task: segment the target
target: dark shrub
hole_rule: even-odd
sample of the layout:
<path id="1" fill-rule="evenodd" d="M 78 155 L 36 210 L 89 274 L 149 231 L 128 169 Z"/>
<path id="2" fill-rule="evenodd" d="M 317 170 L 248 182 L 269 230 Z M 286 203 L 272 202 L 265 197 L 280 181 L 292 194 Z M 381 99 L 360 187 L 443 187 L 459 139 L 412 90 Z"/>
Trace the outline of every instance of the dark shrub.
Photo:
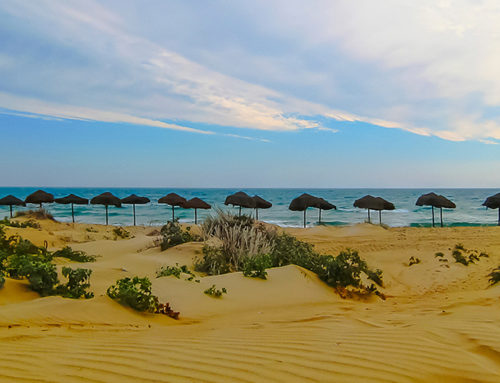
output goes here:
<path id="1" fill-rule="evenodd" d="M 256 278 L 267 279 L 267 274 L 266 269 L 272 267 L 272 260 L 270 255 L 265 254 L 263 255 L 259 255 L 245 258 L 243 262 L 242 270 L 244 276 Z"/>
<path id="2" fill-rule="evenodd" d="M 91 287 L 89 281 L 92 270 L 79 268 L 75 269 L 71 269 L 70 267 L 63 267 L 62 272 L 63 276 L 67 278 L 68 282 L 64 285 L 59 285 L 56 290 L 57 294 L 67 298 L 78 299 L 82 297 L 86 299 L 93 298 L 94 296 L 93 292 L 88 292 L 87 289 Z"/>
<path id="3" fill-rule="evenodd" d="M 160 244 L 161 250 L 163 251 L 174 246 L 188 242 L 201 240 L 198 236 L 192 235 L 190 231 L 191 227 L 187 227 L 184 231 L 181 226 L 177 221 L 179 220 L 169 221 L 169 222 L 161 228 L 160 233 L 162 236 L 162 240 Z"/>
<path id="4" fill-rule="evenodd" d="M 490 277 L 489 281 L 491 285 L 493 285 L 499 282 L 500 282 L 500 266 L 499 266 L 491 272 L 488 276 Z"/>
<path id="5" fill-rule="evenodd" d="M 110 286 L 107 291 L 108 296 L 122 304 L 130 307 L 138 311 L 142 311 L 155 312 L 157 305 L 157 299 L 152 293 L 151 289 L 152 285 L 148 277 L 140 278 L 136 276 L 132 278 L 127 277 L 116 281 L 115 285 Z"/>
<path id="6" fill-rule="evenodd" d="M 53 257 L 61 257 L 77 262 L 85 263 L 86 262 L 95 262 L 97 257 L 92 255 L 88 255 L 83 251 L 73 250 L 71 247 L 67 246 L 64 248 L 53 253 Z"/>

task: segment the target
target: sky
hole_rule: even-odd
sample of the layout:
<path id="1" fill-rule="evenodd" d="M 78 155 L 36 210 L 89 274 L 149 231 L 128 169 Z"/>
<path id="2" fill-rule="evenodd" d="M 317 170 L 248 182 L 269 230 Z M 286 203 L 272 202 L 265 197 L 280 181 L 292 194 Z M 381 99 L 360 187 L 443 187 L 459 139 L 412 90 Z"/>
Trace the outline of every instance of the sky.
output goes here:
<path id="1" fill-rule="evenodd" d="M 470 1 L 402 0 L 255 0 L 251 1 L 87 0 L 1 0 L 0 5 L 0 140 L 2 155 L 0 186 L 183 187 L 500 187 L 500 26 L 500 3 L 495 0 Z"/>

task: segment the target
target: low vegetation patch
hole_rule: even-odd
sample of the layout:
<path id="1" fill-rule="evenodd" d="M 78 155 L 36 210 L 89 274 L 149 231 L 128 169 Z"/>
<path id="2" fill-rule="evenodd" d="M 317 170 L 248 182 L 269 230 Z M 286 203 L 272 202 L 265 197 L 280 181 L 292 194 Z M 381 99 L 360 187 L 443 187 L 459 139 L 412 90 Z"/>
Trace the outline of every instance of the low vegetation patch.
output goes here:
<path id="1" fill-rule="evenodd" d="M 174 312 L 168 303 L 164 304 L 159 303 L 158 297 L 152 294 L 152 284 L 148 277 L 140 278 L 136 276 L 132 278 L 127 277 L 119 280 L 107 289 L 107 296 L 123 305 L 128 306 L 135 310 L 142 312 L 158 313 L 166 315 L 175 319 L 179 318 L 179 312 Z"/>
<path id="2" fill-rule="evenodd" d="M 113 229 L 113 232 L 115 236 L 115 240 L 119 238 L 126 239 L 131 237 L 131 233 L 125 229 L 121 227 L 117 227 Z"/>
<path id="3" fill-rule="evenodd" d="M 28 217 L 36 219 L 46 219 L 50 220 L 55 221 L 55 219 L 53 215 L 47 210 L 43 208 L 40 209 L 23 211 L 17 211 L 15 215 L 15 217 Z"/>
<path id="4" fill-rule="evenodd" d="M 180 279 L 181 274 L 183 273 L 188 275 L 187 281 L 191 281 L 195 279 L 195 274 L 191 271 L 188 269 L 186 265 L 179 266 L 177 263 L 176 266 L 164 266 L 157 270 L 156 275 L 157 278 L 169 276 L 173 276 L 177 278 L 178 279 Z M 195 282 L 199 282 L 199 280 L 195 280 Z"/>
<path id="5" fill-rule="evenodd" d="M 500 282 L 500 266 L 492 270 L 492 272 L 488 275 L 490 284 L 493 285 L 494 285 L 499 282 Z"/>
<path id="6" fill-rule="evenodd" d="M 60 257 L 68 259 L 77 262 L 85 263 L 86 262 L 95 262 L 97 257 L 93 255 L 89 255 L 84 252 L 85 251 L 73 250 L 71 247 L 67 246 L 62 249 L 54 252 L 52 257 Z"/>
<path id="7" fill-rule="evenodd" d="M 204 291 L 204 293 L 215 298 L 221 298 L 223 294 L 227 294 L 227 290 L 224 287 L 220 289 L 216 288 L 216 285 L 212 285 L 212 286 Z"/>
<path id="8" fill-rule="evenodd" d="M 161 250 L 163 251 L 174 246 L 193 241 L 200 241 L 201 237 L 193 234 L 190 227 L 188 227 L 184 230 L 178 222 L 177 218 L 175 221 L 170 221 L 165 225 L 161 228 L 160 233 L 162 237 L 160 243 Z"/>
<path id="9" fill-rule="evenodd" d="M 40 224 L 33 219 L 30 219 L 26 221 L 22 222 L 11 220 L 7 218 L 2 219 L 4 220 L 0 220 L 0 225 L 11 227 L 20 228 L 33 228 L 38 229 L 40 228 Z"/>
<path id="10" fill-rule="evenodd" d="M 460 263 L 466 266 L 473 264 L 479 261 L 481 257 L 489 257 L 488 253 L 482 252 L 477 251 L 479 250 L 473 250 L 467 249 L 461 244 L 456 244 L 451 254 L 454 259 L 456 263 Z"/>
<path id="11" fill-rule="evenodd" d="M 195 270 L 211 275 L 215 275 L 238 271 L 242 271 L 245 276 L 266 279 L 268 268 L 294 264 L 314 272 L 325 282 L 339 291 L 348 287 L 352 290 L 363 293 L 375 293 L 383 297 L 378 291 L 376 286 L 382 286 L 382 271 L 369 268 L 366 262 L 361 259 L 357 251 L 348 249 L 341 252 L 336 256 L 318 254 L 312 245 L 285 233 L 280 233 L 261 224 L 257 224 L 249 217 L 238 217 L 219 211 L 217 216 L 208 218 L 202 226 L 202 232 L 204 239 L 216 238 L 221 245 L 205 244 L 202 251 L 202 257 L 195 260 Z"/>
<path id="12" fill-rule="evenodd" d="M 411 256 L 409 259 L 408 267 L 409 266 L 410 266 L 421 263 L 421 260 L 419 258 Z"/>
<path id="13" fill-rule="evenodd" d="M 69 268 L 63 268 L 63 276 L 68 278 L 68 283 L 64 285 L 59 284 L 58 276 L 56 267 L 52 262 L 53 256 L 61 256 L 50 252 L 44 247 L 39 247 L 17 235 L 6 237 L 3 226 L 0 226 L 0 274 L 2 277 L 7 276 L 14 278 L 26 278 L 30 284 L 30 288 L 42 296 L 55 295 L 60 295 L 70 298 L 90 298 L 92 293 L 89 293 L 85 290 L 90 287 L 89 280 L 91 271 L 86 269 L 79 269 L 73 270 Z M 67 250 L 63 249 L 65 254 L 69 253 L 73 253 L 71 249 Z"/>

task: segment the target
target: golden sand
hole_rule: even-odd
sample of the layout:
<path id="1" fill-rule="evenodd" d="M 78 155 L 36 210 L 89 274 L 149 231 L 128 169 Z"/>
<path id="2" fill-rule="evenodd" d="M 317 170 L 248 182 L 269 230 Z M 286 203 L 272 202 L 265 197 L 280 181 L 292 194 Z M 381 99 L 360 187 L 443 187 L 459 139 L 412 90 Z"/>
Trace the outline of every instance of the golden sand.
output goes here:
<path id="1" fill-rule="evenodd" d="M 342 299 L 313 273 L 295 266 L 270 269 L 267 280 L 245 278 L 239 273 L 200 278 L 200 284 L 170 277 L 155 279 L 155 271 L 163 265 L 192 264 L 192 259 L 200 254 L 201 243 L 188 243 L 163 252 L 153 246 L 152 228 L 130 228 L 135 238 L 114 240 L 111 227 L 79 224 L 73 225 L 41 220 L 42 229 L 7 229 L 41 245 L 46 239 L 51 249 L 67 245 L 100 256 L 96 262 L 82 265 L 93 270 L 91 283 L 96 299 L 74 300 L 57 297 L 41 297 L 29 290 L 26 282 L 8 279 L 0 294 L 0 381 L 59 382 L 429 382 L 500 382 L 500 286 L 489 287 L 487 274 L 500 263 L 500 227 L 464 228 L 383 228 L 366 224 L 347 227 L 317 227 L 309 229 L 287 229 L 294 235 L 315 244 L 320 252 L 335 254 L 347 247 L 357 249 L 369 265 L 383 270 L 386 300 L 374 297 L 366 301 Z M 182 314 L 179 322 L 162 315 L 141 314 L 117 304 L 105 295 L 107 287 L 120 278 L 134 275 L 151 277 L 154 293 Z M 467 267 L 453 262 L 440 262 L 433 256 L 438 250 L 447 254 L 458 241 L 470 248 L 487 251 L 491 256 Z M 202 293 L 213 284 L 227 289 L 228 293 L 218 300 Z M 410 256 L 418 257 L 422 263 L 408 267 Z M 60 267 L 70 262 L 61 260 Z"/>

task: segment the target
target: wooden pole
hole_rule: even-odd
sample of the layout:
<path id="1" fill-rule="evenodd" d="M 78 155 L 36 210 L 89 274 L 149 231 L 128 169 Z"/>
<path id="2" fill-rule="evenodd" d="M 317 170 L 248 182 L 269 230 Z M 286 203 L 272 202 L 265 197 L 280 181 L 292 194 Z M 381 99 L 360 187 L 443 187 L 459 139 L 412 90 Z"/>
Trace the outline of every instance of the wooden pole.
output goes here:
<path id="1" fill-rule="evenodd" d="M 379 210 L 379 223 L 381 226 L 381 210 Z"/>
<path id="2" fill-rule="evenodd" d="M 368 209 L 368 223 L 371 223 L 370 214 L 370 209 Z"/>
<path id="3" fill-rule="evenodd" d="M 74 215 L 74 205 L 72 202 L 71 206 L 72 212 L 72 220 L 73 224 L 75 222 Z"/>
<path id="4" fill-rule="evenodd" d="M 306 227 L 306 209 L 304 209 L 304 224 L 303 225 L 305 229 Z"/>
<path id="5" fill-rule="evenodd" d="M 321 224 L 321 213 L 322 209 L 320 207 L 319 212 L 319 224 Z"/>
<path id="6" fill-rule="evenodd" d="M 256 220 L 260 219 L 258 217 L 258 208 L 254 209 L 256 210 Z"/>
<path id="7" fill-rule="evenodd" d="M 443 227 L 443 223 L 442 212 L 442 206 L 440 209 L 440 215 L 441 227 Z"/>
<path id="8" fill-rule="evenodd" d="M 431 206 L 432 210 L 432 227 L 435 227 L 434 210 L 434 206 Z"/>
<path id="9" fill-rule="evenodd" d="M 499 227 L 500 225 L 500 208 L 498 209 L 499 211 L 498 224 Z"/>
<path id="10" fill-rule="evenodd" d="M 241 206 L 239 206 L 239 217 L 241 217 Z"/>
<path id="11" fill-rule="evenodd" d="M 174 207 L 172 204 L 172 221 L 173 223 L 175 218 L 174 215 Z"/>
<path id="12" fill-rule="evenodd" d="M 10 218 L 13 218 L 13 208 L 11 204 L 10 207 Z M 500 220 L 499 223 L 500 225 Z"/>
<path id="13" fill-rule="evenodd" d="M 195 224 L 197 224 L 197 208 L 195 208 Z"/>
<path id="14" fill-rule="evenodd" d="M 108 225 L 108 205 L 105 205 L 106 213 L 106 225 Z"/>
<path id="15" fill-rule="evenodd" d="M 134 226 L 136 226 L 136 217 L 135 204 L 133 204 L 133 218 Z"/>

